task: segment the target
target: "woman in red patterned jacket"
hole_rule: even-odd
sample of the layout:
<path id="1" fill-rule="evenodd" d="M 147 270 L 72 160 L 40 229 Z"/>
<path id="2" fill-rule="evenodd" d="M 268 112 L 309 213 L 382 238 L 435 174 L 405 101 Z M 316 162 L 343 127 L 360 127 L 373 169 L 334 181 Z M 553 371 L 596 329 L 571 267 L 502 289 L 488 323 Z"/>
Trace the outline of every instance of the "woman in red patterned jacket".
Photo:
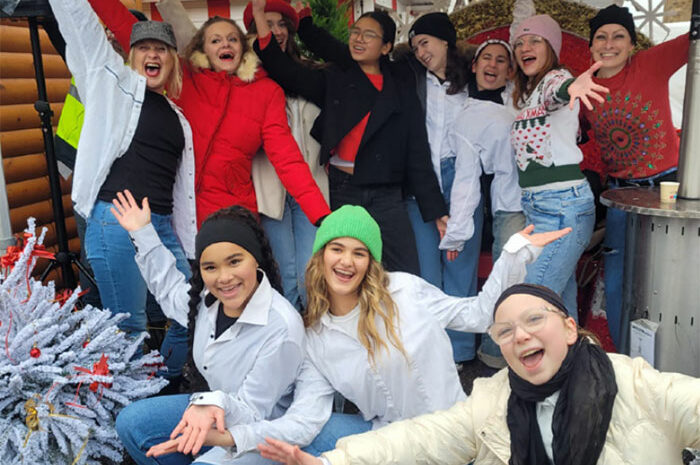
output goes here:
<path id="1" fill-rule="evenodd" d="M 246 41 L 243 32 L 233 20 L 214 16 L 204 23 L 187 46 L 182 60 L 183 86 L 179 97 L 176 101 L 192 126 L 195 158 L 195 189 L 198 225 L 211 213 L 223 207 L 238 204 L 256 212 L 257 206 L 251 175 L 252 159 L 258 149 L 263 147 L 288 192 L 295 198 L 311 222 L 316 223 L 330 211 L 308 168 L 289 129 L 285 108 L 285 98 L 282 89 L 266 75 Z M 89 0 L 96 12 L 123 45 L 128 43 L 132 25 L 136 20 L 118 0 Z"/>

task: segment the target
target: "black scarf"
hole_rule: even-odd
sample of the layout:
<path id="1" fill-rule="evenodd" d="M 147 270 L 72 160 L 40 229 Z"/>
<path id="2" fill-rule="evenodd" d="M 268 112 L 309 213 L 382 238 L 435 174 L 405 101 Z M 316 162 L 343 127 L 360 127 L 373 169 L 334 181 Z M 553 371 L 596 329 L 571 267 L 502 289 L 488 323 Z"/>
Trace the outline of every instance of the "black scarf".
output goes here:
<path id="1" fill-rule="evenodd" d="M 612 364 L 604 351 L 584 337 L 580 337 L 571 347 L 559 370 L 550 381 L 542 385 L 534 385 L 524 380 L 509 368 L 509 381 L 512 392 L 508 401 L 507 422 L 511 438 L 511 452 L 510 465 L 536 465 L 551 464 L 546 454 L 536 417 L 536 403 L 542 401 L 557 391 L 559 395 L 554 411 L 552 423 L 553 436 L 552 451 L 555 465 L 595 465 L 602 450 L 612 413 L 613 404 L 617 393 L 617 387 Z"/>
<path id="2" fill-rule="evenodd" d="M 502 93 L 505 87 L 493 90 L 485 90 L 479 91 L 477 85 L 475 77 L 468 82 L 468 89 L 469 97 L 479 100 L 489 101 L 503 105 Z"/>

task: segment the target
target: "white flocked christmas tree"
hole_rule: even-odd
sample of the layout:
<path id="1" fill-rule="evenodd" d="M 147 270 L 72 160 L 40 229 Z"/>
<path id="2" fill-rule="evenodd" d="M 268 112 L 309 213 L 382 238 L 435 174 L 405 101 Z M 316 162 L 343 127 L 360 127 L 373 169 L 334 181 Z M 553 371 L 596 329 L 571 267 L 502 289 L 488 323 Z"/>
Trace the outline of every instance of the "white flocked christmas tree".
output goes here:
<path id="1" fill-rule="evenodd" d="M 21 464 L 74 465 L 107 463 L 106 459 L 121 464 L 123 452 L 114 425 L 118 411 L 132 401 L 157 393 L 168 382 L 154 374 L 163 360 L 157 352 L 131 359 L 146 333 L 132 340 L 116 326 L 127 314 L 112 315 L 109 311 L 87 306 L 81 309 L 76 307 L 78 291 L 67 296 L 56 292 L 53 282 L 45 285 L 31 277 L 31 272 L 39 257 L 47 254 L 41 245 L 45 231 L 36 237 L 34 223 L 30 218 L 23 249 L 11 248 L 1 260 L 4 268 L 0 288 L 0 465 Z"/>

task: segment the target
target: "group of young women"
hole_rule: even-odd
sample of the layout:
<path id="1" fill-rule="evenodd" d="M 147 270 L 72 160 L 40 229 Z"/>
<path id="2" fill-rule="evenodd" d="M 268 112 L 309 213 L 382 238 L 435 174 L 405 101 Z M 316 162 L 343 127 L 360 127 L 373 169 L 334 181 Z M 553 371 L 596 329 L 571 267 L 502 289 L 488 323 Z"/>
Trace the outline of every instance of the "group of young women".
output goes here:
<path id="1" fill-rule="evenodd" d="M 365 13 L 351 26 L 348 46 L 313 25 L 309 10 L 296 10 L 281 0 L 254 0 L 245 11 L 246 28 L 257 36 L 251 45 L 234 21 L 215 16 L 195 31 L 178 0 L 161 1 L 161 13 L 171 23 L 136 22 L 118 0 L 49 0 L 67 43 L 67 60 L 85 105 L 85 125 L 78 149 L 74 185 L 75 209 L 88 219 L 87 251 L 106 307 L 132 313 L 130 331 L 144 330 L 145 287 L 153 293 L 167 316 L 188 330 L 188 356 L 203 385 L 200 392 L 140 400 L 126 407 L 117 418 L 117 431 L 136 463 L 318 463 L 314 456 L 334 448 L 339 438 L 453 406 L 437 420 L 415 420 L 425 431 L 401 423 L 376 433 L 389 439 L 351 439 L 321 460 L 410 463 L 414 461 L 506 463 L 510 454 L 515 463 L 596 463 L 599 457 L 635 457 L 608 446 L 624 439 L 640 418 L 665 443 L 654 453 L 670 452 L 677 445 L 698 446 L 698 380 L 657 373 L 641 362 L 606 357 L 598 346 L 576 333 L 575 312 L 555 294 L 566 293 L 578 255 L 590 237 L 592 198 L 578 167 L 580 153 L 575 144 L 577 99 L 604 102 L 592 73 L 603 71 L 609 54 L 576 80 L 557 66 L 562 34 L 553 19 L 539 15 L 523 22 L 510 42 L 490 41 L 479 47 L 471 67 L 472 77 L 456 66 L 455 35 L 446 15 L 427 15 L 410 33 L 418 63 L 390 62 L 396 26 L 384 12 Z M 494 173 L 492 207 L 502 215 L 497 227 L 498 259 L 479 296 L 453 295 L 417 276 L 426 269 L 420 249 L 429 239 L 418 231 L 427 224 L 439 233 L 440 272 L 462 254 L 479 227 L 478 174 Z M 446 329 L 483 333 L 496 317 L 489 332 L 511 368 L 475 389 L 485 400 L 464 399 Z M 130 52 L 127 65 L 108 45 L 95 11 Z M 492 115 L 476 137 L 468 137 L 467 119 L 474 110 Z M 294 46 L 294 31 L 324 63 L 323 67 L 300 58 Z M 335 393 L 355 403 L 359 414 L 331 413 Z M 622 408 L 647 400 L 650 406 L 635 417 L 618 419 Z M 631 369 L 640 370 L 643 386 L 629 382 Z M 512 95 L 506 76 L 518 66 Z M 253 162 L 260 147 L 271 164 Z M 661 396 L 684 401 L 651 404 Z M 514 235 L 523 225 L 520 207 L 531 225 Z M 523 279 L 551 286 L 518 285 Z M 512 189 L 516 174 L 523 193 Z M 582 402 L 587 415 L 572 412 Z M 281 276 L 276 260 L 284 256 Z M 596 383 L 580 382 L 595 374 Z M 513 148 L 503 143 L 509 133 Z"/>

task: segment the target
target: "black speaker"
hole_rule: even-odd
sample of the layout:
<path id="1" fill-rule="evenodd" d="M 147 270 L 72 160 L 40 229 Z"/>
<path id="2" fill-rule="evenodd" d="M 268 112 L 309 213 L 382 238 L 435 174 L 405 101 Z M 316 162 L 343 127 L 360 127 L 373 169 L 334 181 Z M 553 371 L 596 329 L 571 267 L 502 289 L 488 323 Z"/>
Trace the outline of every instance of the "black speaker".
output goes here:
<path id="1" fill-rule="evenodd" d="M 0 0 L 0 17 L 26 18 L 31 17 L 48 17 L 53 16 L 48 0 L 20 0 L 18 4 L 16 4 L 16 0 Z M 14 9 L 11 8 L 15 5 Z"/>

